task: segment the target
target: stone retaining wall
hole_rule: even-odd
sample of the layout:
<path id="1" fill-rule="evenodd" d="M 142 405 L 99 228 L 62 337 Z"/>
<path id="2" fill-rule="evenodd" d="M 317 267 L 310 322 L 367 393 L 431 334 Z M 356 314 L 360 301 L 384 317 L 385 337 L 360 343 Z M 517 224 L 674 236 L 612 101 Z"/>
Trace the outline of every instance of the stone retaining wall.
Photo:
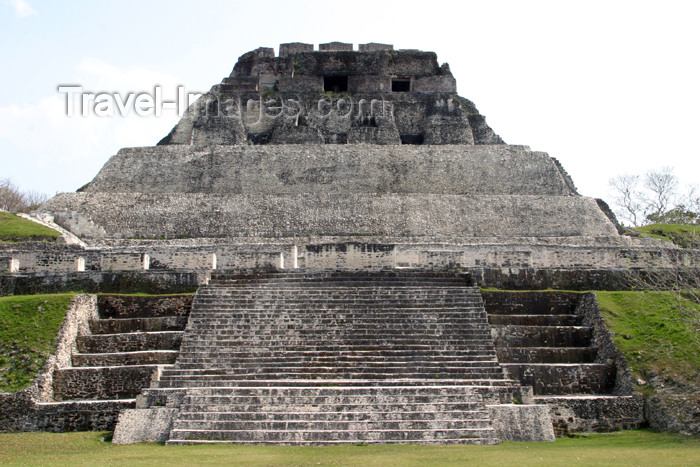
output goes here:
<path id="1" fill-rule="evenodd" d="M 346 144 L 342 145 L 226 146 L 160 146 L 123 149 L 108 161 L 86 190 L 87 193 L 185 193 L 283 195 L 354 193 L 401 193 L 492 195 L 540 195 L 567 196 L 574 193 L 565 181 L 557 164 L 545 153 L 532 151 L 526 146 L 491 145 L 485 146 L 450 145 L 429 147 L 412 145 L 388 146 Z M 206 177 L 202 177 L 203 167 L 207 167 Z"/>
<path id="2" fill-rule="evenodd" d="M 617 230 L 593 199 L 578 196 L 546 195 L 461 194 L 457 192 L 446 194 L 414 193 L 409 194 L 321 192 L 298 194 L 116 193 L 64 193 L 56 196 L 41 208 L 53 214 L 56 222 L 83 238 L 103 238 L 258 237 L 270 239 L 349 235 L 446 238 L 492 237 L 506 239 L 517 237 L 617 237 Z"/>

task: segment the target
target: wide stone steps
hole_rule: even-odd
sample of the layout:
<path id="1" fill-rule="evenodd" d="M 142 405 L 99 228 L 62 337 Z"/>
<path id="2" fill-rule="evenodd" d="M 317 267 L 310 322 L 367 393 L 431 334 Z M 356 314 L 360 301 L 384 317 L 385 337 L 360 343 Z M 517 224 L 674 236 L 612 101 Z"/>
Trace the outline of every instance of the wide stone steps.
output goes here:
<path id="1" fill-rule="evenodd" d="M 300 359 L 333 358 L 338 359 L 349 358 L 347 359 L 404 358 L 409 359 L 413 358 L 442 359 L 462 358 L 469 359 L 496 359 L 496 350 L 492 348 L 488 350 L 471 348 L 463 350 L 441 349 L 432 350 L 428 349 L 410 351 L 380 348 L 368 349 L 347 349 L 333 348 L 329 350 L 305 350 L 301 349 L 274 351 L 264 348 L 259 350 L 253 349 L 232 349 L 226 350 L 212 349 L 208 351 L 201 352 L 197 349 L 188 350 L 183 349 L 180 354 L 179 363 L 188 360 L 194 360 L 201 357 L 205 358 L 221 356 L 231 361 L 238 359 L 264 360 L 269 358 Z"/>
<path id="2" fill-rule="evenodd" d="M 405 299 L 423 300 L 429 303 L 438 300 L 457 301 L 462 300 L 469 305 L 474 305 L 479 302 L 471 290 L 465 292 L 463 288 L 442 289 L 438 291 L 425 291 L 418 288 L 405 287 L 407 288 L 394 289 L 390 288 L 378 290 L 374 290 L 370 288 L 358 289 L 316 289 L 316 293 L 298 292 L 293 289 L 278 289 L 272 292 L 266 289 L 252 290 L 229 288 L 220 288 L 214 291 L 209 290 L 194 298 L 194 303 L 209 303 L 229 299 L 239 299 L 243 301 L 264 300 L 270 300 L 282 298 L 291 302 L 297 302 L 307 299 L 313 302 L 333 300 L 338 300 L 345 302 L 363 301 L 368 302 L 376 302 L 386 299 L 394 300 Z"/>
<path id="3" fill-rule="evenodd" d="M 229 442 L 238 443 L 312 444 L 362 442 L 491 443 L 496 441 L 484 401 L 513 403 L 514 394 L 523 394 L 519 382 L 507 378 L 498 363 L 491 331 L 478 289 L 466 286 L 466 277 L 408 272 L 244 275 L 213 273 L 210 284 L 197 292 L 176 365 L 163 370 L 157 387 L 143 392 L 147 400 L 157 401 L 170 391 L 187 391 L 179 403 L 180 411 L 173 428 L 169 444 Z"/>
<path id="4" fill-rule="evenodd" d="M 222 316 L 227 313 L 261 315 L 286 312 L 321 316 L 325 313 L 346 313 L 350 315 L 362 313 L 374 314 L 381 316 L 393 314 L 407 316 L 413 316 L 419 314 L 461 314 L 466 316 L 485 317 L 483 310 L 475 306 L 467 306 L 460 302 L 453 304 L 441 303 L 421 306 L 417 303 L 412 301 L 403 305 L 391 304 L 381 304 L 376 306 L 364 304 L 360 306 L 339 305 L 330 303 L 317 308 L 305 306 L 301 303 L 297 304 L 290 304 L 278 301 L 269 304 L 252 306 L 246 305 L 227 305 L 223 303 L 200 306 L 195 308 L 202 316 L 213 317 Z"/>
<path id="5" fill-rule="evenodd" d="M 340 320 L 336 324 L 320 323 L 309 323 L 308 327 L 295 322 L 283 322 L 269 323 L 259 322 L 239 327 L 236 323 L 193 323 L 188 329 L 189 333 L 184 341 L 206 340 L 210 337 L 225 340 L 238 340 L 263 341 L 273 339 L 277 336 L 285 336 L 291 338 L 308 338 L 312 340 L 318 340 L 327 336 L 331 338 L 353 338 L 358 341 L 375 336 L 384 336 L 388 339 L 406 337 L 424 337 L 428 339 L 450 341 L 467 341 L 471 339 L 480 339 L 489 338 L 492 333 L 487 326 L 481 324 L 472 326 L 462 323 L 450 328 L 449 323 L 421 323 L 407 324 L 403 327 L 390 323 L 384 323 L 379 320 L 371 323 L 360 323 L 350 320 L 344 321 Z"/>
<path id="6" fill-rule="evenodd" d="M 321 442 L 339 441 L 372 442 L 431 442 L 448 439 L 465 442 L 492 443 L 497 441 L 481 396 L 468 387 L 452 386 L 386 386 L 308 387 L 271 387 L 190 389 L 184 399 L 180 413 L 173 427 L 169 444 L 215 440 L 236 443 L 314 444 Z"/>
<path id="7" fill-rule="evenodd" d="M 327 443 L 332 444 L 340 444 L 344 443 L 353 444 L 415 444 L 494 444 L 498 442 L 493 433 L 493 429 L 426 430 L 422 429 L 412 430 L 340 430 L 326 428 L 312 431 L 268 430 L 251 431 L 245 430 L 214 431 L 206 430 L 183 430 L 173 429 L 170 433 L 171 439 L 167 441 L 166 445 L 214 443 L 214 442 L 238 444 L 314 445 Z"/>
<path id="8" fill-rule="evenodd" d="M 414 430 L 464 430 L 491 429 L 491 423 L 487 412 L 480 414 L 481 418 L 466 417 L 457 420 L 443 419 L 421 420 L 321 420 L 306 421 L 300 420 L 250 420 L 246 421 L 214 420 L 210 419 L 178 421 L 175 430 L 182 432 L 187 430 L 228 431 L 286 430 L 291 431 L 310 431 L 314 430 L 335 431 L 374 431 L 399 430 L 403 431 Z"/>
<path id="9" fill-rule="evenodd" d="M 341 295 L 345 297 L 361 295 L 366 296 L 408 295 L 417 296 L 445 296 L 449 295 L 469 297 L 476 288 L 457 285 L 449 285 L 449 286 L 430 284 L 424 287 L 408 286 L 391 286 L 379 283 L 372 283 L 371 287 L 361 287 L 321 285 L 312 288 L 296 285 L 288 287 L 277 288 L 268 286 L 254 285 L 249 287 L 237 286 L 222 286 L 215 284 L 210 284 L 206 290 L 202 290 L 194 299 L 199 299 L 213 295 L 220 295 L 224 294 L 238 296 L 249 294 L 280 296 L 284 294 L 290 297 L 303 296 L 315 296 L 333 294 Z"/>
<path id="10" fill-rule="evenodd" d="M 162 376 L 159 382 L 159 387 L 169 388 L 186 387 L 223 387 L 236 386 L 242 381 L 270 380 L 277 377 L 281 380 L 289 380 L 296 379 L 305 380 L 321 378 L 328 380 L 329 384 L 333 384 L 334 379 L 328 379 L 329 375 L 336 376 L 338 380 L 375 380 L 379 381 L 399 377 L 413 379 L 433 379 L 441 382 L 442 378 L 455 379 L 459 377 L 459 373 L 441 372 L 396 372 L 392 373 L 388 372 L 375 373 L 367 372 L 345 372 L 336 374 L 318 371 L 314 373 L 309 372 L 303 373 L 241 373 L 237 375 L 223 375 L 218 377 L 189 375 L 185 376 Z M 476 384 L 480 381 L 488 381 L 487 387 L 495 379 L 503 379 L 501 375 L 495 377 L 491 374 L 467 374 L 461 380 L 463 384 Z"/>
<path id="11" fill-rule="evenodd" d="M 453 293 L 449 290 L 445 290 L 440 293 L 426 293 L 412 292 L 410 288 L 396 292 L 389 291 L 370 293 L 361 292 L 353 293 L 343 293 L 343 291 L 323 291 L 323 293 L 314 294 L 286 293 L 282 290 L 276 293 L 262 292 L 233 292 L 227 293 L 223 291 L 216 293 L 204 294 L 195 298 L 194 305 L 214 304 L 233 299 L 241 303 L 245 303 L 261 301 L 274 301 L 282 298 L 291 304 L 307 301 L 312 304 L 336 301 L 340 303 L 373 303 L 388 300 L 392 302 L 399 302 L 407 299 L 416 300 L 430 304 L 442 301 L 449 303 L 463 303 L 467 306 L 478 306 L 479 302 L 472 294 L 459 291 Z"/>
<path id="12" fill-rule="evenodd" d="M 466 420 L 487 420 L 485 411 L 479 410 L 481 403 L 427 403 L 425 404 L 402 404 L 375 406 L 367 405 L 350 405 L 331 407 L 331 411 L 318 411 L 310 412 L 303 410 L 309 406 L 286 406 L 287 411 L 283 412 L 271 410 L 256 412 L 247 410 L 234 412 L 229 411 L 215 412 L 209 410 L 205 412 L 179 412 L 179 422 L 194 422 L 203 423 L 209 420 L 219 422 L 230 421 L 234 422 L 245 421 L 305 422 L 324 421 L 354 422 L 361 421 L 377 422 L 386 421 L 424 421 L 461 419 Z M 212 406 L 203 406 L 210 410 Z"/>
<path id="13" fill-rule="evenodd" d="M 291 360 L 258 360 L 238 361 L 234 363 L 232 368 L 296 368 L 321 366 L 338 367 L 397 367 L 409 365 L 418 367 L 431 366 L 439 366 L 471 369 L 482 368 L 499 368 L 498 362 L 494 359 L 481 361 L 465 360 L 422 360 L 416 359 L 390 360 L 383 358 L 377 358 L 373 360 L 366 360 L 358 358 L 352 359 L 338 359 L 334 357 L 327 357 L 320 360 L 316 360 L 312 361 L 303 359 Z M 180 361 L 177 370 L 173 369 L 172 372 L 189 371 L 182 366 L 183 361 Z M 217 371 L 219 370 L 205 369 L 201 367 L 191 370 L 201 372 Z"/>
<path id="14" fill-rule="evenodd" d="M 476 335 L 470 338 L 454 339 L 448 339 L 438 334 L 432 335 L 423 335 L 409 334 L 405 335 L 388 333 L 380 339 L 374 339 L 370 336 L 332 335 L 325 336 L 321 333 L 309 333 L 309 339 L 305 339 L 305 335 L 294 334 L 284 342 L 286 348 L 303 347 L 319 348 L 330 345 L 339 344 L 350 346 L 383 345 L 393 347 L 400 345 L 406 346 L 411 345 L 434 346 L 438 348 L 444 348 L 448 346 L 460 346 L 469 341 L 486 346 L 489 342 L 487 336 L 481 335 Z M 269 343 L 271 348 L 277 347 L 278 340 L 271 336 L 265 336 L 260 338 L 248 337 L 239 337 L 229 334 L 212 333 L 212 336 L 203 336 L 197 339 L 188 339 L 182 347 L 214 345 L 233 346 L 240 345 L 265 346 Z M 568 346 L 564 342 L 561 346 Z"/>
<path id="15" fill-rule="evenodd" d="M 314 280 L 308 279 L 289 279 L 273 281 L 222 280 L 212 276 L 209 286 L 209 290 L 214 291 L 220 288 L 234 288 L 265 289 L 269 290 L 280 289 L 292 289 L 299 290 L 300 286 L 307 290 L 311 290 L 315 288 L 328 288 L 332 287 L 339 288 L 341 287 L 349 289 L 354 288 L 367 288 L 376 287 L 395 288 L 460 287 L 466 287 L 466 285 L 458 281 L 442 280 L 403 280 L 399 279 L 393 280 L 344 280 L 341 278 L 334 278 Z"/>
<path id="16" fill-rule="evenodd" d="M 218 374 L 182 374 L 176 373 L 172 374 L 166 373 L 161 377 L 161 382 L 201 381 L 201 384 L 222 385 L 244 379 L 271 379 L 278 376 L 288 379 L 340 378 L 345 379 L 387 379 L 399 377 L 437 379 L 441 377 L 455 379 L 460 378 L 465 380 L 484 379 L 504 379 L 502 370 L 494 371 L 483 370 L 477 371 L 465 371 L 461 369 L 429 368 L 412 368 L 408 367 L 369 369 L 356 368 L 352 369 L 344 369 L 320 367 L 316 368 L 284 369 L 255 370 L 251 369 L 242 369 L 234 373 Z"/>

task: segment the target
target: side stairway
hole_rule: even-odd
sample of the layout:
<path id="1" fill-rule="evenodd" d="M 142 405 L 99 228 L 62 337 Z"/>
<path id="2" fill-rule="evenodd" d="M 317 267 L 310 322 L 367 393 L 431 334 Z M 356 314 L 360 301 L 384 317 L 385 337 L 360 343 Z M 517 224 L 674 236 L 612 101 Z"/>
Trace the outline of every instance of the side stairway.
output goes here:
<path id="1" fill-rule="evenodd" d="M 120 410 L 134 407 L 136 397 L 143 388 L 147 388 L 158 371 L 175 362 L 192 302 L 192 296 L 98 296 L 98 319 L 91 320 L 89 324 L 91 334 L 78 336 L 70 367 L 57 369 L 53 377 L 54 403 L 41 403 L 37 408 L 40 415 L 40 425 L 45 425 L 55 431 L 88 430 L 113 430 Z"/>
<path id="2" fill-rule="evenodd" d="M 605 346 L 608 353 L 614 346 L 612 342 L 602 343 L 602 337 L 593 338 L 596 331 L 580 306 L 582 294 L 566 292 L 502 292 L 484 291 L 483 296 L 489 322 L 492 327 L 498 357 L 507 375 L 533 388 L 536 403 L 550 405 L 557 435 L 564 435 L 572 431 L 607 431 L 636 428 L 644 424 L 643 402 L 640 396 L 622 395 L 617 389 L 617 363 L 608 355 L 603 355 L 599 346 Z M 589 311 L 598 313 L 597 307 Z"/>
<path id="3" fill-rule="evenodd" d="M 378 273 L 280 273 L 253 276 L 214 274 L 210 284 L 197 292 L 177 363 L 162 372 L 157 388 L 144 390 L 138 404 L 141 408 L 164 406 L 177 410 L 167 444 L 214 443 L 266 443 L 289 444 L 360 443 L 497 443 L 487 404 L 513 403 L 514 398 L 531 399 L 531 394 L 516 381 L 505 377 L 498 361 L 479 290 L 469 286 L 463 276 L 429 273 L 391 271 Z"/>

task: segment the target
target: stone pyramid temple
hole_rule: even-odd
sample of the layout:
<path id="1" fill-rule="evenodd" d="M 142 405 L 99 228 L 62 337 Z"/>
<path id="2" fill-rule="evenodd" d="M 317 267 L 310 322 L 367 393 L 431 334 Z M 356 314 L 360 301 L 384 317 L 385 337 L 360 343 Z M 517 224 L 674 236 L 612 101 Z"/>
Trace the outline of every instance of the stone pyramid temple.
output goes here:
<path id="1" fill-rule="evenodd" d="M 547 440 L 571 430 L 635 428 L 644 422 L 641 399 L 632 394 L 628 371 L 600 317 L 594 295 L 557 292 L 538 294 L 481 291 L 477 286 L 510 289 L 615 289 L 623 270 L 658 266 L 667 252 L 655 240 L 626 237 L 605 202 L 580 195 L 558 160 L 525 146 L 506 144 L 488 125 L 473 103 L 459 95 L 448 64 L 439 64 L 436 54 L 373 43 L 358 45 L 333 42 L 319 46 L 299 43 L 281 44 L 277 57 L 272 48 L 260 48 L 240 56 L 231 74 L 196 101 L 158 146 L 121 149 L 79 192 L 58 194 L 34 214 L 63 230 L 76 243 L 68 248 L 9 252 L 17 290 L 45 287 L 92 291 L 198 291 L 187 305 L 149 305 L 141 310 L 125 298 L 100 298 L 67 363 L 53 374 L 52 399 L 37 406 L 46 429 L 112 429 L 119 415 L 114 442 L 326 444 L 330 443 L 493 443 L 502 440 Z M 78 406 L 91 416 L 47 416 L 50 411 L 75 414 Z"/>

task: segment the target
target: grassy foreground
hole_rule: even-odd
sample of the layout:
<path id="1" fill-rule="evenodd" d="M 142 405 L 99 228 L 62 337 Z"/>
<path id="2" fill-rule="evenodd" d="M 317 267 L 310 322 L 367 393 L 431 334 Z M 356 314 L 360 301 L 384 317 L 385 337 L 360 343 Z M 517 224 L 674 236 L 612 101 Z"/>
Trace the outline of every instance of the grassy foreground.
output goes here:
<path id="1" fill-rule="evenodd" d="M 55 352 L 55 340 L 69 304 L 74 294 L 16 296 L 0 297 L 0 391 L 13 392 L 28 386 L 44 363 L 47 357 Z"/>
<path id="2" fill-rule="evenodd" d="M 115 445 L 101 440 L 104 434 L 87 432 L 58 434 L 40 433 L 0 434 L 0 465 L 79 465 L 83 466 L 128 465 L 220 465 L 310 466 L 315 465 L 352 466 L 424 466 L 428 465 L 529 466 L 541 465 L 554 466 L 590 465 L 601 466 L 687 466 L 700 465 L 700 439 L 643 430 L 617 433 L 593 435 L 587 438 L 560 439 L 553 443 L 505 443 L 494 446 L 338 446 L 316 447 L 252 446 L 165 446 L 157 444 Z"/>
<path id="3" fill-rule="evenodd" d="M 54 240 L 62 235 L 54 230 L 37 223 L 28 220 L 7 212 L 0 212 L 0 241 L 7 242 Z"/>

